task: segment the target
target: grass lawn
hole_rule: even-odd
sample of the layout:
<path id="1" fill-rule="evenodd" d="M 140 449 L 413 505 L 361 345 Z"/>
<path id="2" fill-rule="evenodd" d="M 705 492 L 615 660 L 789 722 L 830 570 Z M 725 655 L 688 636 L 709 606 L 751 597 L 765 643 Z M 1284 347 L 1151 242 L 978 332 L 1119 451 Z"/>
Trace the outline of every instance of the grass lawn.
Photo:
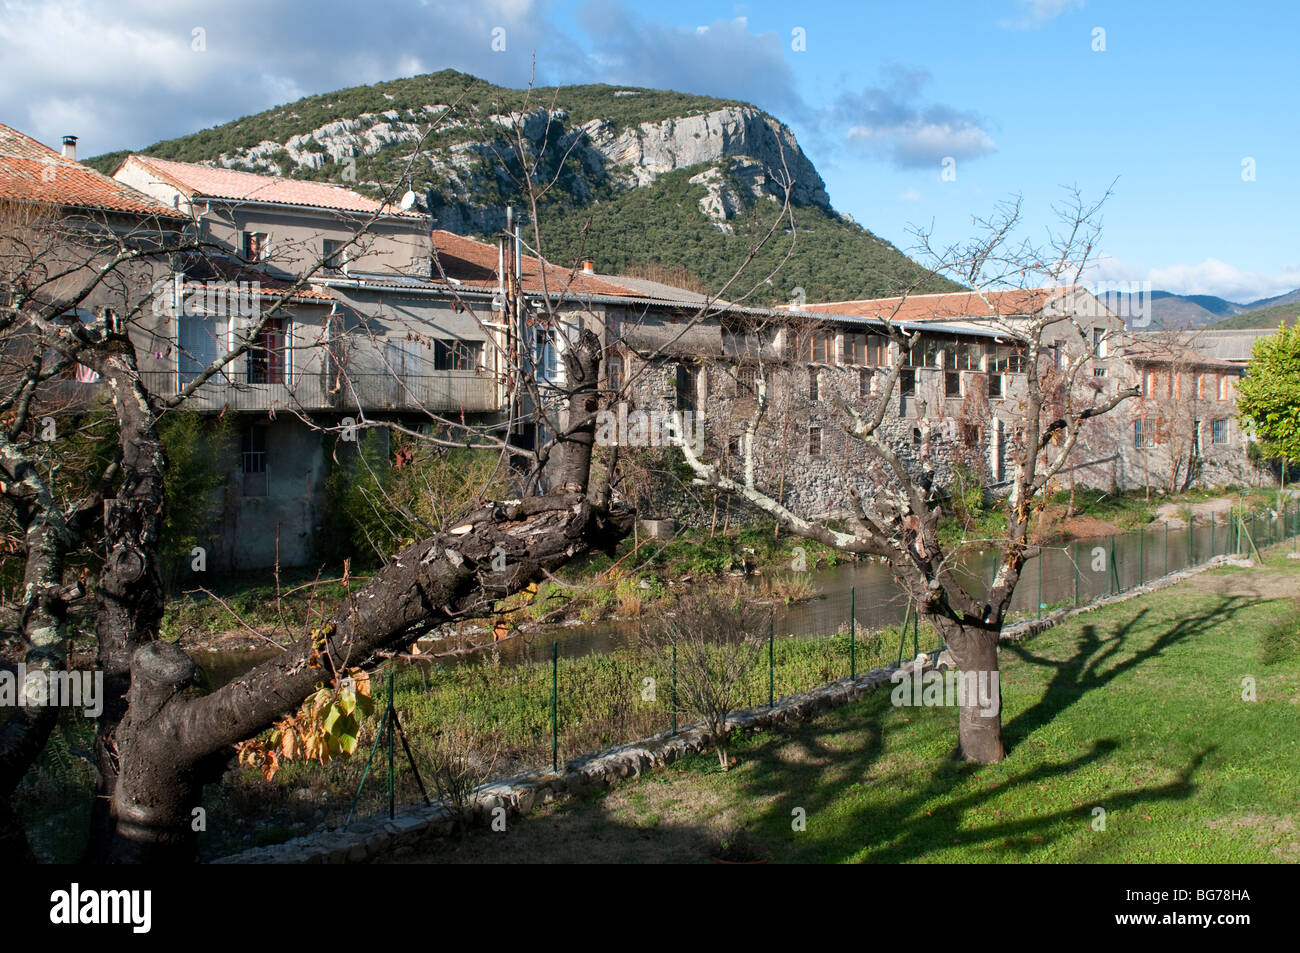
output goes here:
<path id="1" fill-rule="evenodd" d="M 1300 668 L 1300 564 L 1276 547 L 1264 567 L 1210 572 L 1170 589 L 1076 617 L 1020 646 L 1003 647 L 1004 736 L 1010 751 L 1003 764 L 976 767 L 951 760 L 957 723 L 955 709 L 893 708 L 887 692 L 827 714 L 787 734 L 758 734 L 736 742 L 740 765 L 723 774 L 712 755 L 698 756 L 581 800 L 549 806 L 499 832 L 476 830 L 415 859 L 427 862 L 708 862 L 712 844 L 741 831 L 775 862 L 1300 862 Z M 1254 678 L 1256 701 L 1243 701 L 1243 678 Z M 796 808 L 806 814 L 806 831 L 791 829 Z M 1105 809 L 1105 830 L 1094 829 L 1096 807 Z"/>

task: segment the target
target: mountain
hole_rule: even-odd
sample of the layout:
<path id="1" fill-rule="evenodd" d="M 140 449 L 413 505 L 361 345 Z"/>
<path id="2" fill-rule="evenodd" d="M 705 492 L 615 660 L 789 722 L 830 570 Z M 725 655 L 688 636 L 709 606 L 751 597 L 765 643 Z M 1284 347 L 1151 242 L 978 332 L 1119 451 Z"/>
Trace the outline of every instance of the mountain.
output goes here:
<path id="1" fill-rule="evenodd" d="M 1170 327 L 1193 327 L 1211 324 L 1225 317 L 1237 314 L 1247 307 L 1218 297 L 1207 295 L 1180 295 L 1161 290 L 1154 290 L 1149 293 L 1150 319 L 1149 326 Z M 1137 315 L 1142 304 L 1139 295 L 1118 294 L 1106 297 L 1107 302 L 1117 299 L 1118 305 L 1126 310 L 1117 313 L 1128 315 Z"/>
<path id="2" fill-rule="evenodd" d="M 772 237 L 724 294 L 731 299 L 766 304 L 788 301 L 800 287 L 809 301 L 881 296 L 919 282 L 918 291 L 955 290 L 959 285 L 932 274 L 831 206 L 823 181 L 787 126 L 750 104 L 662 90 L 595 85 L 526 91 L 495 86 L 466 74 L 450 70 L 315 96 L 139 150 L 148 155 L 306 179 L 334 181 L 376 196 L 399 183 L 413 188 L 440 228 L 484 237 L 504 227 L 506 206 L 529 208 L 522 182 L 525 161 L 547 187 L 537 209 L 546 257 L 566 265 L 593 258 L 599 272 L 650 271 L 682 273 L 717 291 L 745 264 L 754 241 L 776 227 Z M 110 175 L 128 152 L 114 152 L 86 161 Z M 408 181 L 403 174 L 419 139 L 432 122 L 436 126 L 415 158 Z M 777 219 L 788 189 L 791 211 L 785 222 Z"/>
<path id="3" fill-rule="evenodd" d="M 1213 330 L 1220 330 L 1266 328 L 1276 328 L 1283 320 L 1294 325 L 1300 318 L 1300 295 L 1293 293 L 1279 297 L 1290 300 L 1289 302 L 1248 310 L 1210 325 Z"/>
<path id="4" fill-rule="evenodd" d="M 1245 311 L 1259 310 L 1273 306 L 1289 304 L 1300 303 L 1300 288 L 1287 293 L 1269 298 L 1259 299 L 1244 306 Z"/>

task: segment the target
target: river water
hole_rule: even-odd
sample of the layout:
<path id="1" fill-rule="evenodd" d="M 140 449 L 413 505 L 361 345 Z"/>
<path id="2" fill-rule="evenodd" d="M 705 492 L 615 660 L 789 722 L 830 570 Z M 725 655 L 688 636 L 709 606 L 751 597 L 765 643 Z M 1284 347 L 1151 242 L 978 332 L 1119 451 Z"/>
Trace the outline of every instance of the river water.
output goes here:
<path id="1" fill-rule="evenodd" d="M 1260 547 L 1292 536 L 1292 520 L 1267 513 L 1246 521 L 1246 536 L 1220 518 L 1188 528 L 1153 523 L 1140 531 L 1046 545 L 1041 556 L 1028 560 L 1012 602 L 1012 612 L 1030 616 L 1066 604 L 1080 604 L 1208 560 L 1213 555 L 1249 550 L 1251 539 Z M 772 609 L 775 635 L 827 636 L 846 629 L 852 617 L 859 632 L 901 623 L 908 610 L 906 601 L 883 562 L 870 559 L 814 573 L 815 596 L 807 601 Z M 640 622 L 635 619 L 611 619 L 598 622 L 547 626 L 500 641 L 494 645 L 504 662 L 540 661 L 551 658 L 553 642 L 562 657 L 606 653 L 636 640 Z M 213 686 L 220 685 L 268 656 L 260 652 L 208 652 L 195 654 Z M 995 571 L 997 553 L 991 549 L 967 555 L 960 570 L 975 590 L 991 583 Z"/>

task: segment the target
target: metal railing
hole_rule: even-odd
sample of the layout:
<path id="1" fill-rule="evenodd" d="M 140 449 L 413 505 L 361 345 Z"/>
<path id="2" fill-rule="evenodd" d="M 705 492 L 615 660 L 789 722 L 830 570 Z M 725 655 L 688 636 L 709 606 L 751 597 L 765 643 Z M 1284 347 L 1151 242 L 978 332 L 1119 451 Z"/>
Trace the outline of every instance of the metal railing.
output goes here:
<path id="1" fill-rule="evenodd" d="M 446 371 L 420 375 L 397 375 L 392 373 L 300 372 L 286 371 L 280 381 L 265 381 L 266 373 L 259 370 L 251 379 L 246 369 L 221 373 L 200 386 L 184 404 L 187 409 L 199 411 L 253 411 L 287 409 L 307 411 L 333 411 L 363 410 L 492 412 L 501 409 L 494 378 L 469 371 Z M 177 394 L 194 376 L 174 371 L 142 372 L 143 384 L 156 395 Z"/>

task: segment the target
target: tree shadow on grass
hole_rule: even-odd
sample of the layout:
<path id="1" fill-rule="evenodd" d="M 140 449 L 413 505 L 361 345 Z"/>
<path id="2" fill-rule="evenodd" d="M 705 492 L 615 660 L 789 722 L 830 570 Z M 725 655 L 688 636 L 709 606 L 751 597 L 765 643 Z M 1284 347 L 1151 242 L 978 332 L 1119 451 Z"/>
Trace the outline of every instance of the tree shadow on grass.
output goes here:
<path id="1" fill-rule="evenodd" d="M 877 806 L 845 811 L 852 798 L 851 787 L 864 783 L 869 765 L 879 758 L 884 699 L 880 696 L 856 708 L 857 717 L 866 721 L 871 738 L 863 750 L 828 772 L 791 772 L 775 762 L 754 773 L 747 789 L 756 798 L 775 798 L 767 825 L 786 824 L 793 805 L 807 808 L 810 832 L 820 812 L 841 829 L 820 833 L 801 848 L 797 839 L 790 844 L 796 858 L 898 863 L 914 860 L 955 843 L 986 846 L 992 861 L 1024 851 L 1058 833 L 1062 821 L 1078 822 L 1081 837 L 1090 833 L 1091 803 L 971 828 L 967 822 L 980 808 L 1012 788 L 1041 785 L 1109 758 L 1122 744 L 1113 738 L 1094 739 L 1089 750 L 1065 761 L 1041 764 L 993 786 L 945 801 L 950 792 L 988 772 L 1006 770 L 946 761 L 933 764 L 921 787 L 891 803 L 883 813 Z M 1102 638 L 1095 625 L 1084 626 L 1069 657 L 1059 661 L 1036 654 L 1017 644 L 1007 648 L 1026 663 L 1055 670 L 1039 701 L 1003 726 L 1011 752 L 1008 763 L 1014 767 L 1016 747 L 1075 704 L 1087 692 L 1097 690 L 1177 644 L 1209 630 L 1251 603 L 1228 597 L 1206 613 L 1173 621 L 1168 629 L 1140 648 L 1132 646 L 1149 611 L 1144 609 Z M 1213 747 L 1199 750 L 1175 778 L 1165 783 L 1106 794 L 1105 805 L 1108 812 L 1155 801 L 1184 799 L 1194 792 L 1193 778 Z M 800 746 L 824 748 L 840 728 L 823 722 L 797 731 Z"/>
<path id="2" fill-rule="evenodd" d="M 1246 599 L 1232 597 L 1221 600 L 1214 610 L 1195 616 L 1181 618 L 1144 648 L 1134 650 L 1130 655 L 1120 657 L 1138 633 L 1150 610 L 1141 608 L 1133 617 L 1114 627 L 1104 639 L 1093 623 L 1082 626 L 1076 649 L 1067 659 L 1059 660 L 1029 651 L 1023 644 L 1011 643 L 1001 647 L 1026 664 L 1055 670 L 1039 701 L 1003 724 L 1003 737 L 1008 751 L 1012 751 L 1036 731 L 1048 724 L 1079 700 L 1084 694 L 1101 688 L 1140 665 L 1163 654 L 1170 647 L 1204 633 L 1221 624 L 1237 612 L 1252 606 Z"/>
<path id="3" fill-rule="evenodd" d="M 1009 792 L 1042 786 L 1105 761 L 1122 748 L 1124 741 L 1100 737 L 1073 758 L 1029 765 L 1016 775 L 1017 747 L 1074 705 L 1086 692 L 1099 689 L 1177 644 L 1205 632 L 1250 604 L 1230 597 L 1202 615 L 1174 620 L 1166 631 L 1138 647 L 1145 608 L 1102 637 L 1094 624 L 1083 626 L 1067 659 L 1052 659 L 1015 644 L 1006 648 L 1021 661 L 1053 670 L 1040 699 L 1005 725 L 1003 734 L 1012 745 L 1010 757 L 1001 766 L 980 766 L 932 757 L 932 726 L 890 750 L 885 725 L 891 710 L 888 690 L 785 732 L 762 732 L 734 745 L 741 764 L 722 779 L 708 752 L 618 788 L 632 795 L 594 794 L 562 805 L 541 816 L 512 822 L 508 833 L 476 832 L 412 858 L 428 862 L 574 863 L 579 862 L 708 862 L 708 844 L 736 821 L 767 847 L 775 861 L 851 861 L 896 863 L 920 860 L 958 844 L 986 849 L 989 861 L 1014 860 L 1061 836 L 1066 823 L 1079 839 L 1106 836 L 1092 831 L 1092 800 L 1048 810 L 1047 797 L 1033 799 L 1041 806 L 1030 816 L 1004 817 L 991 811 Z M 1104 794 L 1103 803 L 1108 813 L 1190 797 L 1195 791 L 1195 776 L 1214 747 L 1199 749 L 1172 780 Z M 899 794 L 883 808 L 876 804 L 853 805 L 864 785 L 902 784 Z M 673 816 L 650 822 L 670 791 L 676 800 Z M 796 808 L 807 818 L 807 831 L 795 831 Z M 646 798 L 641 812 L 628 807 L 629 796 Z M 942 730 L 955 732 L 955 717 Z M 906 774 L 920 781 L 896 780 Z"/>

